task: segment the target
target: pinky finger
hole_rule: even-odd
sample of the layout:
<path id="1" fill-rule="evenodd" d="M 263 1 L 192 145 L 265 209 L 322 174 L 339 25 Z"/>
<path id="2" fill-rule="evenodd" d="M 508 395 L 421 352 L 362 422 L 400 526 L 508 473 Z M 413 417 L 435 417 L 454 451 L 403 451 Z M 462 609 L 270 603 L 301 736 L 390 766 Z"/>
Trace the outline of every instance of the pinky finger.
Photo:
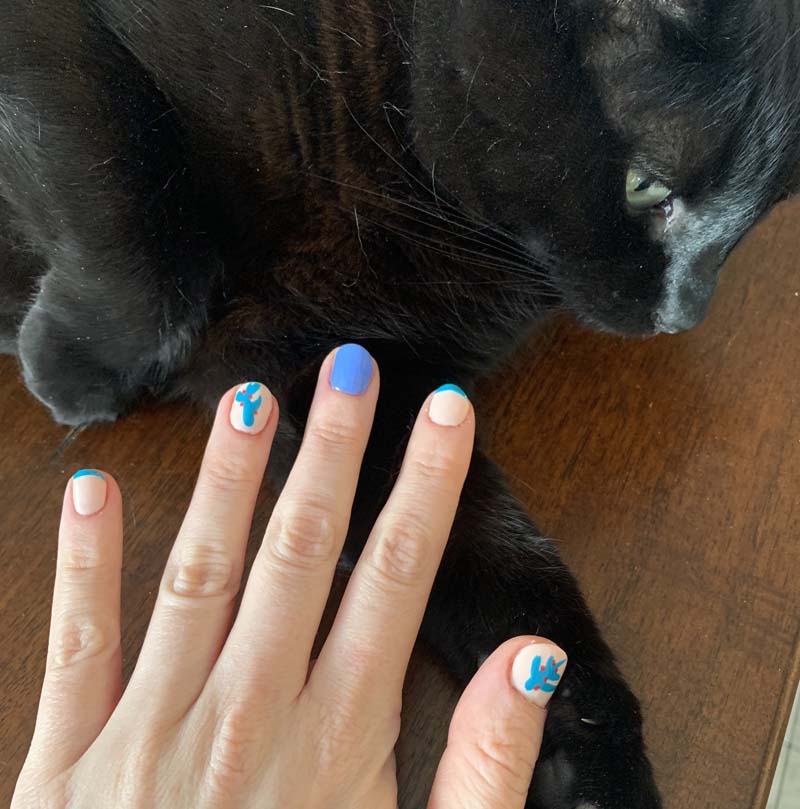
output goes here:
<path id="1" fill-rule="evenodd" d="M 121 688 L 120 619 L 120 591 L 122 544 L 122 508 L 120 492 L 114 480 L 96 470 L 80 470 L 69 482 L 65 495 L 59 532 L 57 562 L 46 670 L 33 739 L 26 769 L 60 771 L 74 763 L 90 746 L 107 722 L 119 699 Z"/>

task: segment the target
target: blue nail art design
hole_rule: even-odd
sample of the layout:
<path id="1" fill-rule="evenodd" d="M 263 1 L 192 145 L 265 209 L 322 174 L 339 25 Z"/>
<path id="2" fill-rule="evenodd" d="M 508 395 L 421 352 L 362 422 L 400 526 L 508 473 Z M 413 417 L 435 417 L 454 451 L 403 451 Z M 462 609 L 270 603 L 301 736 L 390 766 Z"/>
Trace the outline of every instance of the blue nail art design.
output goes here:
<path id="1" fill-rule="evenodd" d="M 243 408 L 242 415 L 242 422 L 247 427 L 253 427 L 255 420 L 255 416 L 262 403 L 262 397 L 260 396 L 256 399 L 252 398 L 258 391 L 261 387 L 260 383 L 255 382 L 246 384 L 245 392 L 237 391 L 235 401 L 241 404 Z"/>
<path id="2" fill-rule="evenodd" d="M 356 344 L 347 344 L 340 347 L 336 352 L 330 379 L 330 385 L 334 390 L 353 395 L 362 395 L 369 386 L 373 372 L 373 362 L 369 353 L 363 348 Z"/>
<path id="3" fill-rule="evenodd" d="M 556 689 L 556 684 L 561 680 L 561 674 L 558 673 L 558 669 L 566 663 L 566 658 L 556 664 L 554 656 L 550 656 L 544 666 L 542 664 L 540 655 L 536 655 L 531 662 L 531 671 L 529 679 L 525 682 L 525 686 L 526 691 L 536 691 L 540 690 L 546 693 L 553 693 Z"/>
<path id="4" fill-rule="evenodd" d="M 100 472 L 96 470 L 90 469 L 83 469 L 76 472 L 72 477 L 76 479 L 87 476 L 93 476 L 105 480 L 105 476 Z"/>
<path id="5" fill-rule="evenodd" d="M 460 395 L 465 398 L 468 398 L 466 393 L 458 386 L 452 383 L 448 383 L 441 386 L 433 392 L 436 393 L 447 391 L 452 391 Z"/>

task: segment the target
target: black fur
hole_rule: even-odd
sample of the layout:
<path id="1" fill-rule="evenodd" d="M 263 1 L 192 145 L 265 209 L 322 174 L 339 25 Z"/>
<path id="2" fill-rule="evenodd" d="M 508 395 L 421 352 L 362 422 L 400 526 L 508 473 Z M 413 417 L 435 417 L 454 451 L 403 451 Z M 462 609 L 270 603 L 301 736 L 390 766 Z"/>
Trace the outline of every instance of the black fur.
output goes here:
<path id="1" fill-rule="evenodd" d="M 724 258 L 749 227 L 798 184 L 800 155 L 800 0 L 348 0 L 277 0 L 273 3 L 164 0 L 22 0 L 3 11 L 0 29 L 0 347 L 18 354 L 28 387 L 66 424 L 115 419 L 144 394 L 214 400 L 241 379 L 262 378 L 277 392 L 284 413 L 274 473 L 280 479 L 297 448 L 316 369 L 323 354 L 344 340 L 363 342 L 382 366 L 383 391 L 345 555 L 353 560 L 387 491 L 412 417 L 427 391 L 448 379 L 466 386 L 499 362 L 542 314 L 561 307 L 596 328 L 641 335 L 687 328 L 702 319 Z M 463 680 L 502 639 L 533 631 L 558 641 L 570 654 L 570 669 L 554 700 L 529 805 L 543 809 L 655 809 L 661 805 L 644 751 L 640 713 L 566 568 L 508 492 L 500 474 L 478 448 L 422 632 L 433 648 Z M 673 197 L 658 210 L 635 214 L 625 202 L 625 178 L 631 165 L 673 188 Z"/>

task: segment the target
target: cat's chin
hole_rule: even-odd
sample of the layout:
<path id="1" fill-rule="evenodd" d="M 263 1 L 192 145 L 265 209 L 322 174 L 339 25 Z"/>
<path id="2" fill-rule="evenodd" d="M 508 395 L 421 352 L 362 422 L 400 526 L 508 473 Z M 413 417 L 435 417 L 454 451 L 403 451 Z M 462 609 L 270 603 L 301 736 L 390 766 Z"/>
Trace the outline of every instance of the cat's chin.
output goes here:
<path id="1" fill-rule="evenodd" d="M 629 268 L 619 284 L 612 285 L 609 281 L 610 272 L 602 273 L 602 267 L 597 268 L 591 273 L 578 273 L 570 266 L 555 268 L 552 274 L 552 284 L 558 291 L 564 309 L 583 325 L 592 331 L 631 338 L 645 339 L 667 331 L 656 321 L 663 296 L 660 280 L 654 275 L 637 282 Z"/>
<path id="2" fill-rule="evenodd" d="M 694 317 L 683 316 L 672 318 L 666 317 L 658 310 L 638 316 L 630 314 L 632 312 L 621 313 L 601 311 L 596 308 L 587 308 L 575 306 L 570 308 L 574 317 L 583 325 L 593 331 L 631 338 L 646 339 L 663 334 L 674 335 L 689 331 L 702 323 L 705 317 L 705 311 Z"/>
<path id="3" fill-rule="evenodd" d="M 645 340 L 661 334 L 664 330 L 657 327 L 652 319 L 640 322 L 627 322 L 622 318 L 617 319 L 613 317 L 606 318 L 593 313 L 573 311 L 573 315 L 579 323 L 592 331 L 622 337 Z"/>

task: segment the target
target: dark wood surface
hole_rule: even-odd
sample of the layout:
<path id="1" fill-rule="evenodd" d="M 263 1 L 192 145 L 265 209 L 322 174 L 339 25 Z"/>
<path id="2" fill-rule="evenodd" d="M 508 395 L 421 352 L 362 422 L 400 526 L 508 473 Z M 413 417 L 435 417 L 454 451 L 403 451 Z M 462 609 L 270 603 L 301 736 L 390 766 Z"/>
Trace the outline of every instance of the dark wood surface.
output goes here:
<path id="1" fill-rule="evenodd" d="M 589 334 L 564 321 L 546 327 L 517 354 L 508 369 L 484 383 L 477 410 L 485 438 L 541 526 L 560 543 L 644 707 L 649 748 L 669 807 L 747 809 L 764 805 L 798 677 L 800 603 L 800 204 L 780 206 L 738 249 L 728 264 L 712 313 L 704 325 L 690 334 L 638 342 Z M 207 414 L 188 406 L 170 405 L 144 410 L 118 424 L 90 429 L 71 439 L 24 390 L 12 359 L 0 359 L 0 412 L 5 429 L 0 467 L 0 805 L 7 805 L 31 734 L 45 653 L 59 504 L 68 475 L 84 464 L 107 468 L 117 476 L 126 499 L 126 549 L 123 597 L 126 670 L 130 670 L 143 635 L 164 561 L 189 496 L 209 422 Z M 422 654 L 417 654 L 408 680 L 405 727 L 399 748 L 402 807 L 422 807 L 456 694 L 446 677 Z M 265 492 L 257 524 L 262 527 L 271 499 Z"/>

